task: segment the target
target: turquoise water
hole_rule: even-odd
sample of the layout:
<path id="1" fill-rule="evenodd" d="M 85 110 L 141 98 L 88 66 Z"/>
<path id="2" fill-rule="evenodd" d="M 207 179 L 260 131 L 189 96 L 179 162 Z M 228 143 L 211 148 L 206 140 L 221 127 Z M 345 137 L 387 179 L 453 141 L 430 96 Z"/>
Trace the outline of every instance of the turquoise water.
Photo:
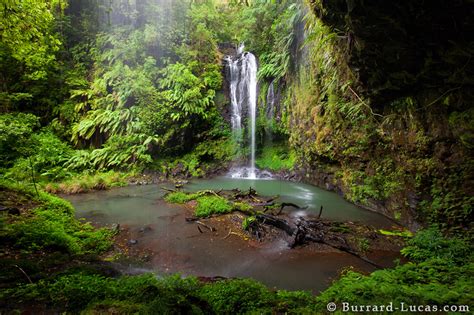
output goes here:
<path id="1" fill-rule="evenodd" d="M 271 287 L 282 289 L 298 290 L 303 289 L 317 292 L 327 287 L 339 274 L 342 269 L 351 266 L 363 271 L 373 271 L 373 267 L 350 255 L 343 253 L 315 251 L 305 247 L 290 250 L 284 240 L 267 243 L 249 242 L 235 235 L 226 238 L 228 230 L 218 230 L 214 233 L 208 232 L 200 233 L 195 223 L 186 222 L 185 217 L 190 215 L 188 210 L 180 206 L 168 204 L 162 200 L 164 192 L 160 187 L 169 185 L 149 185 L 147 186 L 132 186 L 66 197 L 76 207 L 76 216 L 100 226 L 110 226 L 117 223 L 129 230 L 131 239 L 137 240 L 136 248 L 154 252 L 153 258 L 143 266 L 125 264 L 124 269 L 132 273 L 150 271 L 160 274 L 179 273 L 183 275 L 237 277 L 250 277 L 258 280 Z M 323 217 L 344 220 L 356 220 L 381 226 L 387 224 L 385 218 L 351 205 L 337 195 L 308 185 L 275 181 L 255 181 L 219 178 L 212 180 L 202 180 L 194 181 L 185 187 L 189 190 L 242 188 L 247 190 L 250 185 L 261 194 L 270 195 L 280 194 L 283 200 L 310 206 L 306 211 L 312 212 L 319 208 L 320 204 L 324 205 Z M 390 265 L 397 253 L 377 253 L 377 261 L 383 265 Z M 292 212 L 296 215 L 302 215 L 301 210 Z"/>

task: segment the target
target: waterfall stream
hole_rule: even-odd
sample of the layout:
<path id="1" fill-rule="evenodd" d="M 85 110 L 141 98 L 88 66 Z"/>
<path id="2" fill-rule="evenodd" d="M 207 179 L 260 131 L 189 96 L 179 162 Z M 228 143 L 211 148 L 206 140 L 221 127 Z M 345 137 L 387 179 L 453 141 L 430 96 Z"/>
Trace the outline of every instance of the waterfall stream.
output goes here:
<path id="1" fill-rule="evenodd" d="M 272 137 L 273 125 L 275 113 L 275 93 L 274 89 L 275 81 L 274 79 L 270 84 L 268 88 L 266 99 L 266 117 L 268 124 L 267 123 L 266 134 L 268 143 L 272 143 Z"/>
<path id="2" fill-rule="evenodd" d="M 230 74 L 230 97 L 232 110 L 231 123 L 233 134 L 238 144 L 242 143 L 242 131 L 245 126 L 242 126 L 242 121 L 244 110 L 246 110 L 247 116 L 247 123 L 246 130 L 248 131 L 250 156 L 248 166 L 236 168 L 232 170 L 230 176 L 238 178 L 242 178 L 255 179 L 259 177 L 255 163 L 256 141 L 256 127 L 257 105 L 257 73 L 258 67 L 256 58 L 251 52 L 244 52 L 244 47 L 242 44 L 238 49 L 236 57 L 228 56 L 226 59 Z"/>

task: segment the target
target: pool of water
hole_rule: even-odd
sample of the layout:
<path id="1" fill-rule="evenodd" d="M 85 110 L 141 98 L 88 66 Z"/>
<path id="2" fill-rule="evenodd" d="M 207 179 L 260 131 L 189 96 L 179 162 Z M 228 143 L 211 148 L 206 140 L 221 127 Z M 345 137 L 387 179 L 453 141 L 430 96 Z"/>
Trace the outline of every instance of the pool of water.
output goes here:
<path id="1" fill-rule="evenodd" d="M 323 207 L 322 218 L 339 221 L 350 221 L 359 222 L 372 225 L 378 227 L 390 227 L 393 223 L 382 215 L 356 206 L 350 203 L 334 192 L 330 192 L 317 187 L 301 183 L 271 179 L 266 180 L 239 179 L 227 177 L 219 177 L 211 179 L 194 180 L 185 186 L 185 190 L 194 191 L 208 189 L 218 190 L 223 189 L 227 190 L 237 188 L 243 190 L 248 190 L 250 186 L 255 189 L 260 195 L 267 196 L 272 196 L 279 195 L 282 202 L 290 202 L 302 207 L 309 207 L 303 211 L 288 207 L 284 208 L 286 212 L 291 212 L 297 215 L 306 215 L 310 214 L 317 215 L 322 204 Z"/>
<path id="2" fill-rule="evenodd" d="M 130 237 L 138 241 L 134 246 L 157 253 L 140 271 L 147 270 L 162 274 L 179 272 L 183 275 L 237 277 L 250 277 L 258 280 L 271 287 L 294 290 L 299 289 L 311 290 L 317 292 L 327 287 L 338 275 L 342 269 L 351 266 L 364 271 L 373 271 L 372 266 L 348 254 L 329 252 L 318 252 L 307 248 L 289 249 L 284 240 L 266 244 L 247 241 L 235 235 L 227 236 L 229 231 L 223 231 L 200 233 L 195 224 L 186 222 L 185 217 L 190 215 L 182 206 L 170 205 L 161 200 L 165 192 L 159 187 L 171 185 L 150 185 L 146 186 L 132 186 L 66 197 L 76 207 L 76 216 L 100 226 L 107 226 L 118 223 L 130 231 Z M 247 189 L 250 185 L 262 195 L 280 195 L 282 199 L 304 205 L 308 205 L 308 212 L 314 211 L 324 204 L 324 218 L 359 221 L 378 226 L 385 226 L 390 223 L 383 217 L 351 205 L 337 195 L 306 185 L 272 180 L 256 181 L 218 178 L 214 180 L 202 180 L 194 181 L 186 186 L 186 190 L 213 189 L 229 189 L 234 188 Z M 397 255 L 393 253 L 377 253 L 377 261 L 383 265 L 389 265 Z M 139 266 L 129 265 L 128 268 L 132 269 Z"/>

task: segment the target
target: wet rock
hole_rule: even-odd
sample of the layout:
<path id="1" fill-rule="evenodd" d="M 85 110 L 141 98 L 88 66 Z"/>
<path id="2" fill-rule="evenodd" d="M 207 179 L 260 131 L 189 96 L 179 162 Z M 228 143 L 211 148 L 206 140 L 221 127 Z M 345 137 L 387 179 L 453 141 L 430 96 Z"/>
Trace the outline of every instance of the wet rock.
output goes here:
<path id="1" fill-rule="evenodd" d="M 115 223 L 111 225 L 111 230 L 114 234 L 118 234 L 120 231 L 120 225 L 121 224 Z"/>
<path id="2" fill-rule="evenodd" d="M 144 233 L 149 232 L 153 230 L 151 227 L 147 226 L 143 227 L 142 226 L 139 230 L 140 233 Z"/>

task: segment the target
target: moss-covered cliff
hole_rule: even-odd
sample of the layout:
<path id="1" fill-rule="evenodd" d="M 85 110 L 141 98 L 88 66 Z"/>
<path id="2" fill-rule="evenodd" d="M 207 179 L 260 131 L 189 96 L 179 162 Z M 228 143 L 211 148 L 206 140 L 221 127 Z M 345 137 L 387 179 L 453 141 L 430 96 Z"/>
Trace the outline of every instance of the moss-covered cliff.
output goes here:
<path id="1" fill-rule="evenodd" d="M 289 91 L 291 98 L 288 105 L 291 114 L 289 120 L 290 142 L 298 157 L 303 175 L 307 181 L 342 192 L 348 199 L 381 212 L 413 227 L 419 222 L 438 222 L 452 229 L 469 229 L 472 223 L 473 186 L 474 162 L 473 158 L 474 142 L 474 64 L 472 58 L 474 51 L 473 33 L 474 23 L 472 1 L 410 1 L 384 2 L 349 0 L 326 1 L 309 1 L 312 13 L 308 31 L 308 64 L 300 68 L 298 79 L 294 79 Z"/>

